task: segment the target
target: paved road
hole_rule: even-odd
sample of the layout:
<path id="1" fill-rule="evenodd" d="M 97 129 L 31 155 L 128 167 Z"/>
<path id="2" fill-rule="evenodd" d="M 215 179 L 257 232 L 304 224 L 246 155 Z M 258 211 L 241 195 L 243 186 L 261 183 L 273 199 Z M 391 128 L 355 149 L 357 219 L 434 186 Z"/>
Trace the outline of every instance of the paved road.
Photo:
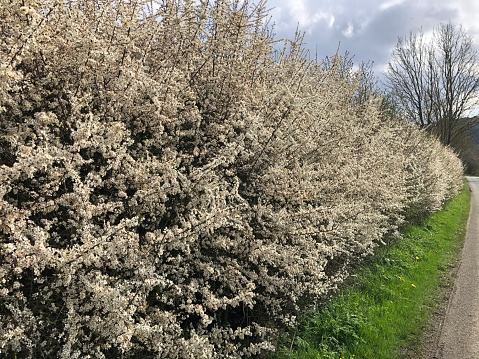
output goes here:
<path id="1" fill-rule="evenodd" d="M 447 311 L 439 339 L 436 353 L 434 358 L 441 359 L 479 359 L 479 177 L 467 177 L 471 191 L 471 210 L 467 230 L 466 238 L 462 252 L 461 259 Z"/>

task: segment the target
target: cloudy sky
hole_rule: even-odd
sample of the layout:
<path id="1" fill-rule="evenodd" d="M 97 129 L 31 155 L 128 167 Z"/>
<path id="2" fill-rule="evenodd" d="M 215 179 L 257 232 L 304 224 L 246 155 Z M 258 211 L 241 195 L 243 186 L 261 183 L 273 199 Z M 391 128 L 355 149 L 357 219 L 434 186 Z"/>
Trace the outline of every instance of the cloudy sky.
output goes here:
<path id="1" fill-rule="evenodd" d="M 369 60 L 374 61 L 376 73 L 379 77 L 389 61 L 391 53 L 397 42 L 399 36 L 408 35 L 410 31 L 416 31 L 422 27 L 424 33 L 428 34 L 441 23 L 451 22 L 457 25 L 461 24 L 469 35 L 473 36 L 475 44 L 479 46 L 479 0 L 268 0 L 267 7 L 271 9 L 270 13 L 276 38 L 293 38 L 297 27 L 305 33 L 306 46 L 314 56 L 317 48 L 319 59 L 335 53 L 340 42 L 340 52 L 348 51 L 354 58 L 355 63 Z"/>

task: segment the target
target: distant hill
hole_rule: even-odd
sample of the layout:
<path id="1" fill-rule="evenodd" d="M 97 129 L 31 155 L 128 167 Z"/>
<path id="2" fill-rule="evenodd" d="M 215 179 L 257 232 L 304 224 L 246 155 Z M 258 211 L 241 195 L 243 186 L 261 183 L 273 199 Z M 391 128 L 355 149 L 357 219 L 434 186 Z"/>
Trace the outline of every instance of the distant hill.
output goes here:
<path id="1" fill-rule="evenodd" d="M 462 122 L 468 122 L 473 121 L 477 123 L 477 125 L 473 126 L 469 131 L 468 129 L 467 134 L 470 135 L 475 144 L 479 145 L 479 116 L 474 116 L 476 117 L 465 117 L 460 119 L 459 121 L 461 122 L 459 127 L 460 129 L 463 125 L 465 128 L 466 123 L 463 124 Z"/>
<path id="2" fill-rule="evenodd" d="M 473 139 L 475 143 L 479 145 L 479 125 L 476 125 L 471 131 L 471 136 Z"/>

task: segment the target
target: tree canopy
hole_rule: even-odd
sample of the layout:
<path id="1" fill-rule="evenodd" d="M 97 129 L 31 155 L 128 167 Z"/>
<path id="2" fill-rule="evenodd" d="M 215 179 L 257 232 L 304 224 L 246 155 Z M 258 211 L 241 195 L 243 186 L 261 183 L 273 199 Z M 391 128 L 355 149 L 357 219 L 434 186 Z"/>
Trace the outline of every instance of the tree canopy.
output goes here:
<path id="1" fill-rule="evenodd" d="M 441 24 L 434 30 L 432 38 L 428 40 L 422 31 L 399 38 L 386 73 L 386 84 L 405 117 L 414 121 L 422 127 L 433 133 L 446 145 L 451 144 L 467 132 L 476 122 L 463 119 L 478 103 L 477 93 L 479 89 L 479 70 L 477 52 L 472 39 L 461 26 L 457 26 L 451 23 Z"/>

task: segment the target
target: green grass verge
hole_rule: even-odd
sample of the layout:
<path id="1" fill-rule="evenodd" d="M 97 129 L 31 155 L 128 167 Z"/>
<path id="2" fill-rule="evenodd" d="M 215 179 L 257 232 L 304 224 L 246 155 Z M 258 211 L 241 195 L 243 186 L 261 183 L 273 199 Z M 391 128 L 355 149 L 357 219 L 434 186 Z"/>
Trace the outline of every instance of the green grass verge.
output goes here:
<path id="1" fill-rule="evenodd" d="M 320 311 L 306 314 L 300 321 L 299 327 L 284 336 L 276 354 L 271 357 L 278 359 L 306 358 L 381 359 L 402 358 L 405 348 L 418 347 L 423 333 L 439 303 L 444 301 L 444 288 L 447 278 L 451 279 L 451 269 L 455 266 L 463 244 L 469 211 L 470 195 L 466 185 L 461 193 L 449 202 L 442 211 L 436 213 L 419 226 L 409 226 L 403 233 L 403 239 L 394 242 L 383 248 L 359 269 L 351 284 L 342 289 Z"/>

